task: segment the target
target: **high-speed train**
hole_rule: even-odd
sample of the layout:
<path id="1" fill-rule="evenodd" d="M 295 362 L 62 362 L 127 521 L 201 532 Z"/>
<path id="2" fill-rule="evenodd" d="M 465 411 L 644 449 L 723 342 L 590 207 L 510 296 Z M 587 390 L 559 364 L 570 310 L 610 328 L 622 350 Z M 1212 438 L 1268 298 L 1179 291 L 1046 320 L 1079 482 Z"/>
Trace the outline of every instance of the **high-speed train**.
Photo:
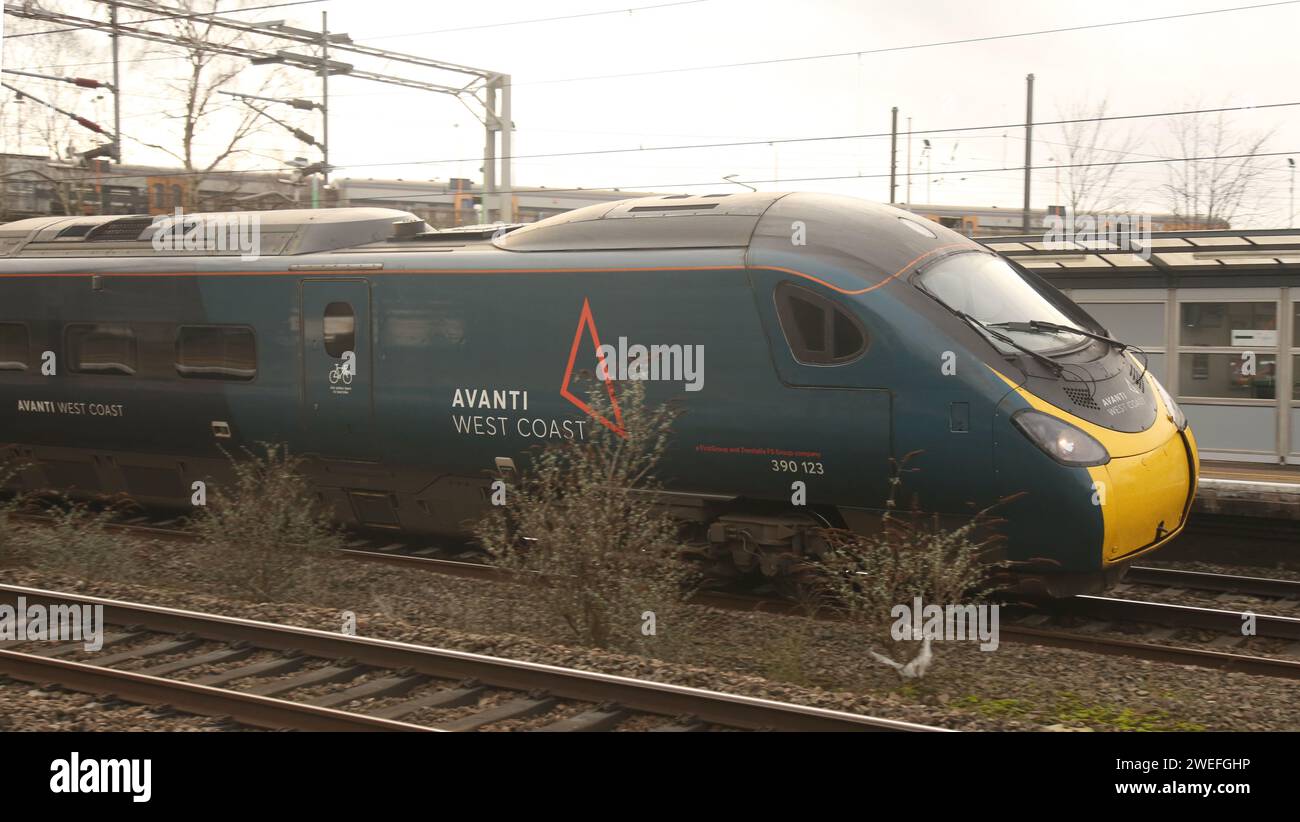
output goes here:
<path id="1" fill-rule="evenodd" d="M 579 374 L 608 378 L 616 402 L 619 380 L 644 380 L 649 402 L 676 401 L 682 410 L 658 474 L 667 504 L 696 530 L 701 551 L 778 576 L 807 549 L 809 529 L 829 525 L 865 531 L 877 526 L 891 490 L 891 462 L 911 453 L 901 498 L 931 512 L 964 515 L 1015 495 L 999 509 L 1007 556 L 1031 585 L 1055 594 L 1100 589 L 1136 558 L 1171 540 L 1185 525 L 1199 472 L 1196 445 L 1184 415 L 1133 350 L 1041 279 L 947 229 L 895 209 L 847 197 L 798 192 L 640 198 L 585 208 L 526 225 L 436 231 L 404 211 L 352 209 L 151 217 L 48 217 L 0 225 L 0 453 L 28 467 L 13 481 L 19 488 L 128 495 L 150 505 L 189 505 L 193 481 L 225 475 L 228 454 L 260 442 L 284 443 L 308 460 L 315 489 L 343 523 L 429 534 L 459 534 L 490 505 L 485 492 L 502 466 L 525 466 L 534 446 L 623 431 L 621 416 L 594 412 L 575 385 Z"/>

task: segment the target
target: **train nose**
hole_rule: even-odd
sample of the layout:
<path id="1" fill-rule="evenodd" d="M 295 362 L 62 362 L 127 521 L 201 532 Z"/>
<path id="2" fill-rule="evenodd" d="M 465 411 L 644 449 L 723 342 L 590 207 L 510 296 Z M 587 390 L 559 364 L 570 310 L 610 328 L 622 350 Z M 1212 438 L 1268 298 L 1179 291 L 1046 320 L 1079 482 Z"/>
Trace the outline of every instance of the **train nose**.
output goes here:
<path id="1" fill-rule="evenodd" d="M 1103 563 L 1108 565 L 1126 560 L 1134 555 L 1159 546 L 1180 532 L 1185 524 L 1196 488 L 1198 461 L 1194 439 L 1189 428 L 1181 432 L 1176 432 L 1162 445 L 1144 453 L 1111 459 L 1106 465 L 1091 469 L 1103 475 L 1104 497 L 1101 501 L 1104 521 Z"/>

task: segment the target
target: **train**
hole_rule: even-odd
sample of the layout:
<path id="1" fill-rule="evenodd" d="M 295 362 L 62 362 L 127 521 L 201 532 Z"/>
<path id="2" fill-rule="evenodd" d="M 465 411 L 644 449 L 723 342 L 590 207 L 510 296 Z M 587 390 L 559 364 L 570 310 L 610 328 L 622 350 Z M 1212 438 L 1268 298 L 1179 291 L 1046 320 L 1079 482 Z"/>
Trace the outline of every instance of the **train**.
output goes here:
<path id="1" fill-rule="evenodd" d="M 599 374 L 615 399 L 619 380 L 642 380 L 647 402 L 675 402 L 682 411 L 657 472 L 663 502 L 699 535 L 697 549 L 746 571 L 778 577 L 803 560 L 817 530 L 828 526 L 866 533 L 878 527 L 905 454 L 904 494 L 926 510 L 957 518 L 996 505 L 1006 558 L 1024 588 L 1052 596 L 1104 590 L 1135 560 L 1174 539 L 1186 525 L 1200 471 L 1195 440 L 1182 411 L 1145 366 L 1141 350 L 1122 342 L 1040 277 L 943 226 L 890 207 L 836 194 L 750 192 L 641 198 L 589 206 L 533 223 L 435 230 L 405 211 L 357 208 L 190 215 L 33 218 L 0 227 L 0 456 L 24 468 L 9 481 L 13 490 L 55 489 L 86 495 L 125 494 L 150 506 L 189 506 L 194 481 L 229 474 L 228 454 L 258 443 L 282 443 L 304 459 L 313 489 L 343 525 L 413 534 L 460 535 L 490 507 L 490 483 L 504 470 L 525 465 L 536 446 L 589 439 L 595 429 L 623 436 L 621 417 L 594 410 L 575 387 L 579 374 Z"/>

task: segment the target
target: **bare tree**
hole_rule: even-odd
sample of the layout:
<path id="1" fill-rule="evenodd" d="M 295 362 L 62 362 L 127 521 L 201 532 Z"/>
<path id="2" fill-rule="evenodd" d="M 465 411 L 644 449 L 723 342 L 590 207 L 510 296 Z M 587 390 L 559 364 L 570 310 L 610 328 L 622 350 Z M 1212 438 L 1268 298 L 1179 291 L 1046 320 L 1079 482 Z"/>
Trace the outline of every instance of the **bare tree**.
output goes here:
<path id="1" fill-rule="evenodd" d="M 217 93 L 222 90 L 234 90 L 237 80 L 248 66 L 243 59 L 219 53 L 224 46 L 256 47 L 248 34 L 220 27 L 204 15 L 231 11 L 230 7 L 218 9 L 221 0 L 177 0 L 175 6 L 194 16 L 176 17 L 168 22 L 174 41 L 172 45 L 150 47 L 151 52 L 184 58 L 184 71 L 166 84 L 180 104 L 178 111 L 165 116 L 179 127 L 176 142 L 143 144 L 168 154 L 179 161 L 187 177 L 185 207 L 191 210 L 200 209 L 200 187 L 210 175 L 239 156 L 249 152 L 248 139 L 266 129 L 269 121 L 262 117 L 259 109 Z M 281 72 L 264 73 L 256 86 L 242 90 L 261 95 L 283 93 L 286 80 Z"/>
<path id="2" fill-rule="evenodd" d="M 1107 116 L 1109 102 L 1104 98 L 1094 105 L 1084 102 L 1075 105 L 1062 112 L 1061 120 L 1082 120 L 1060 126 L 1065 163 L 1069 168 L 1064 168 L 1066 203 L 1074 214 L 1095 214 L 1121 211 L 1128 207 L 1128 188 L 1123 166 L 1117 164 L 1131 156 L 1140 137 L 1129 128 L 1118 129 L 1112 122 L 1099 119 Z"/>
<path id="3" fill-rule="evenodd" d="M 1187 223 L 1212 225 L 1219 221 L 1230 224 L 1233 219 L 1253 216 L 1258 212 L 1244 210 L 1265 171 L 1258 157 L 1274 134 L 1272 130 L 1261 132 L 1239 132 L 1222 112 L 1214 115 L 1190 115 L 1170 119 L 1171 153 L 1180 158 L 1222 157 L 1226 159 L 1191 159 L 1171 161 L 1166 165 L 1168 182 L 1161 187 L 1170 211 Z"/>
<path id="4" fill-rule="evenodd" d="M 4 170 L 6 187 L 0 194 L 8 195 L 7 184 L 16 182 L 48 187 L 58 210 L 66 214 L 80 213 L 87 193 L 84 169 L 79 166 L 79 154 L 107 140 L 50 106 L 93 120 L 99 116 L 92 107 L 103 102 L 104 95 L 64 83 L 23 76 L 5 75 L 5 83 L 18 91 L 4 88 L 0 93 L 3 115 L 0 119 L 0 132 L 5 152 L 44 154 L 50 161 L 40 170 L 23 163 L 7 164 Z M 6 21 L 9 35 L 4 42 L 5 67 L 60 76 L 65 64 L 74 63 L 92 47 L 91 35 L 44 22 L 10 17 Z"/>

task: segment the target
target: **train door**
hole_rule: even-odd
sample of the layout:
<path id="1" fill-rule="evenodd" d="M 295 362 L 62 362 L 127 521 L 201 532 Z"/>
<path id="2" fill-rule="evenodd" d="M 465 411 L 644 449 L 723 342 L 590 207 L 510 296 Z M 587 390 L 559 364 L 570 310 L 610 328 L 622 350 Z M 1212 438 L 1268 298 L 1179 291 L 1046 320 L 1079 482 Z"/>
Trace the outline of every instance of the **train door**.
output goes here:
<path id="1" fill-rule="evenodd" d="M 375 457 L 373 422 L 372 367 L 373 363 L 369 284 L 363 280 L 324 279 L 301 282 L 301 316 L 303 383 L 303 415 L 307 450 L 326 458 L 349 459 L 367 459 Z"/>
<path id="2" fill-rule="evenodd" d="M 819 456 L 800 455 L 789 461 L 776 460 L 774 470 L 791 469 L 806 481 L 809 501 L 832 500 L 838 504 L 880 509 L 886 505 L 893 452 L 891 392 L 873 379 L 871 331 L 833 292 L 814 283 L 771 271 L 753 270 L 749 273 L 757 306 L 767 336 L 773 365 L 784 388 L 785 418 L 795 425 L 802 450 Z"/>

